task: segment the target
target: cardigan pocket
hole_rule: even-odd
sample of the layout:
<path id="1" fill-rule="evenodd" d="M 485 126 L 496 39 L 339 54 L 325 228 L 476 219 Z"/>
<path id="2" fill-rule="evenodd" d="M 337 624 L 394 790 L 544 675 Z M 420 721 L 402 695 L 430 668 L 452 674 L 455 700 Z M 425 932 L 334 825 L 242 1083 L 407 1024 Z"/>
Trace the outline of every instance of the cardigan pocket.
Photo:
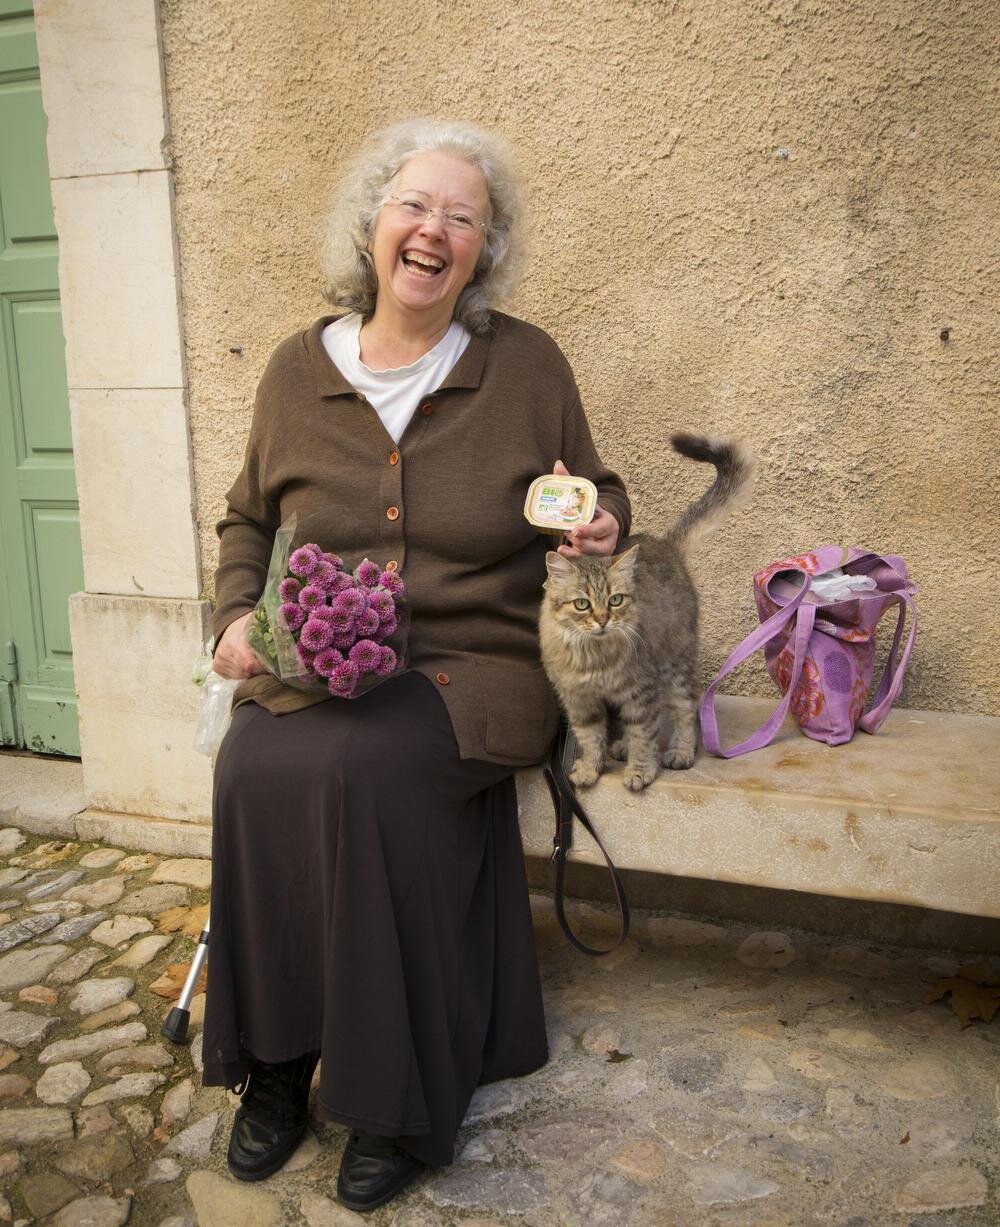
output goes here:
<path id="1" fill-rule="evenodd" d="M 478 656 L 476 664 L 486 703 L 485 749 L 489 754 L 527 764 L 537 762 L 544 758 L 555 735 L 558 724 L 558 713 L 553 691 L 542 667 L 490 657 Z"/>

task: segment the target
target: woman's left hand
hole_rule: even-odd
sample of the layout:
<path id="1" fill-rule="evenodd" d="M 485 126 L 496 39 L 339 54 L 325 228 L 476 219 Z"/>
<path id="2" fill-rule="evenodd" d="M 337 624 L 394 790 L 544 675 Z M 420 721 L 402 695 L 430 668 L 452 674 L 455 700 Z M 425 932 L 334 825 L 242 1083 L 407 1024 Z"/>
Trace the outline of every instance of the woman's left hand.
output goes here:
<path id="1" fill-rule="evenodd" d="M 584 554 L 601 555 L 610 555 L 614 553 L 620 532 L 620 526 L 616 518 L 598 503 L 593 519 L 589 523 L 570 530 L 566 535 L 566 542 L 558 546 L 558 552 L 565 557 L 579 557 Z M 556 476 L 572 476 L 561 460 L 557 460 L 552 471 Z"/>

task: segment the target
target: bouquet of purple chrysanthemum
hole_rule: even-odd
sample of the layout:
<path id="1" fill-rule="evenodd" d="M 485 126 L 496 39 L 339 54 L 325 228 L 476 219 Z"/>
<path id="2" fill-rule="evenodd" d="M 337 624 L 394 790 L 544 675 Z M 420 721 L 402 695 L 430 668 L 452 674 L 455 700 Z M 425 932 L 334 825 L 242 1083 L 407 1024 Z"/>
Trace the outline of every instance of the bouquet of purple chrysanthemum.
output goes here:
<path id="1" fill-rule="evenodd" d="M 294 685 L 322 688 L 337 697 L 352 698 L 402 670 L 406 626 L 403 581 L 395 570 L 383 569 L 367 558 L 350 571 L 342 558 L 311 542 L 290 550 L 295 520 L 278 530 L 267 585 L 248 627 L 249 645 L 271 672 Z"/>

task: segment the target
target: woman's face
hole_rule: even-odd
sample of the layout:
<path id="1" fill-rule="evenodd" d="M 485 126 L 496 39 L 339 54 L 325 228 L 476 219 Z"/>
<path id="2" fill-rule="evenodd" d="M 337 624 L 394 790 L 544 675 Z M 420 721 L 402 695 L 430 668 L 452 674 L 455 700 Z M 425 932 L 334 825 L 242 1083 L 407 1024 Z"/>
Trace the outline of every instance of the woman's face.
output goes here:
<path id="1" fill-rule="evenodd" d="M 423 319 L 439 316 L 442 321 L 451 319 L 459 295 L 472 278 L 485 241 L 483 230 L 477 225 L 470 233 L 458 234 L 446 228 L 440 210 L 428 218 L 406 216 L 406 211 L 389 202 L 381 208 L 369 245 L 378 281 L 378 306 L 392 305 L 406 313 L 416 313 Z M 489 200 L 484 177 L 478 169 L 457 156 L 440 150 L 414 156 L 402 166 L 389 188 L 393 196 L 426 204 L 427 208 L 461 213 L 489 224 Z"/>

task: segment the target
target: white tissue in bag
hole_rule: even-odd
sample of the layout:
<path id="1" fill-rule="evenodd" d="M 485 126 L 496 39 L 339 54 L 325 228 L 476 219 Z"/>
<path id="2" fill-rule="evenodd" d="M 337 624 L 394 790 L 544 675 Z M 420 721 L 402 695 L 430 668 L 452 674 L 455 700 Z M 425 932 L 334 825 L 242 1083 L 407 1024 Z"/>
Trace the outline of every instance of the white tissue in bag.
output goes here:
<path id="1" fill-rule="evenodd" d="M 845 574 L 840 567 L 813 577 L 811 591 L 823 601 L 836 601 L 849 599 L 854 592 L 869 591 L 877 589 L 877 583 L 870 576 Z"/>

